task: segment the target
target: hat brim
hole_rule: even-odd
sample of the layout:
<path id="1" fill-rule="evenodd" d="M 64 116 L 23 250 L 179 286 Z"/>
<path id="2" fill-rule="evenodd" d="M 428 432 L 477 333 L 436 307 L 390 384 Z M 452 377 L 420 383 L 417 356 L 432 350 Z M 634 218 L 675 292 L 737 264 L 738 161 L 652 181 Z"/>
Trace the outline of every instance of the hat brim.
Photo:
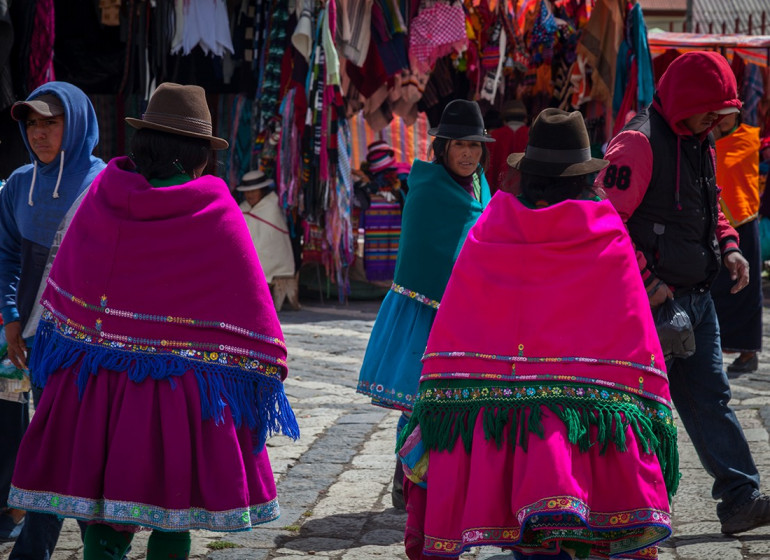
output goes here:
<path id="1" fill-rule="evenodd" d="M 241 186 L 237 186 L 235 190 L 241 192 L 246 192 L 255 190 L 259 190 L 271 188 L 276 184 L 272 180 L 271 181 L 255 185 Z"/>
<path id="2" fill-rule="evenodd" d="M 725 115 L 735 113 L 740 113 L 741 109 L 737 107 L 729 107 L 715 111 L 714 112 L 719 115 Z"/>
<path id="3" fill-rule="evenodd" d="M 391 148 L 378 148 L 376 149 L 367 153 L 367 158 L 368 158 L 370 154 L 375 153 L 384 152 L 388 154 L 388 155 L 392 157 L 395 153 L 393 149 Z"/>
<path id="4" fill-rule="evenodd" d="M 442 138 L 452 140 L 464 140 L 468 141 L 491 142 L 495 142 L 495 139 L 490 136 L 478 135 L 474 135 L 459 137 L 451 137 L 446 135 L 442 135 L 438 134 L 439 129 L 436 127 L 428 130 L 428 134 L 437 138 Z"/>
<path id="5" fill-rule="evenodd" d="M 187 131 L 134 118 L 126 117 L 124 122 L 137 129 L 145 128 L 184 136 L 209 140 L 213 149 L 218 150 L 228 149 L 229 143 L 225 140 L 215 136 L 192 132 Z"/>
<path id="6" fill-rule="evenodd" d="M 375 166 L 369 165 L 369 171 L 372 173 L 377 173 L 393 167 L 395 166 L 395 160 L 390 160 L 383 164 L 380 164 Z"/>
<path id="7" fill-rule="evenodd" d="M 525 158 L 525 153 L 511 153 L 506 160 L 509 166 L 522 172 L 540 176 L 557 177 L 562 177 L 584 175 L 599 171 L 611 163 L 607 160 L 596 158 L 592 158 L 588 161 L 577 163 L 563 164 L 539 161 Z"/>
<path id="8" fill-rule="evenodd" d="M 11 117 L 16 121 L 21 121 L 26 119 L 30 109 L 40 114 L 45 117 L 54 117 L 64 114 L 64 107 L 61 106 L 53 110 L 51 104 L 35 99 L 27 101 L 20 101 L 13 104 L 11 108 Z"/>

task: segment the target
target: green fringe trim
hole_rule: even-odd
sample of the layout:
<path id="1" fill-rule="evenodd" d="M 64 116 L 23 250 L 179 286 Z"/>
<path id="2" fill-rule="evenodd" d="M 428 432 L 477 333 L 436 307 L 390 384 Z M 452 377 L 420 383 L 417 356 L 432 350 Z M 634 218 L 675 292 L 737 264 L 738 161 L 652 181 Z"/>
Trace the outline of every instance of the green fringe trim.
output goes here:
<path id="1" fill-rule="evenodd" d="M 486 441 L 495 441 L 498 450 L 504 445 L 506 430 L 510 440 L 526 451 L 530 433 L 544 439 L 542 419 L 543 406 L 554 413 L 565 425 L 570 443 L 577 445 L 582 453 L 595 445 L 601 445 L 601 455 L 613 444 L 621 453 L 627 451 L 626 430 L 630 425 L 646 453 L 655 453 L 660 463 L 669 497 L 676 493 L 680 477 L 676 427 L 672 422 L 653 420 L 633 404 L 625 402 L 576 402 L 568 397 L 559 399 L 538 400 L 519 403 L 487 401 L 444 402 L 439 405 L 417 401 L 408 424 L 398 437 L 397 451 L 419 424 L 421 431 L 421 439 L 427 450 L 448 451 L 454 447 L 459 437 L 462 441 L 466 451 L 470 454 L 476 420 L 481 412 Z M 598 430 L 596 441 L 591 441 L 590 430 L 595 425 Z"/>

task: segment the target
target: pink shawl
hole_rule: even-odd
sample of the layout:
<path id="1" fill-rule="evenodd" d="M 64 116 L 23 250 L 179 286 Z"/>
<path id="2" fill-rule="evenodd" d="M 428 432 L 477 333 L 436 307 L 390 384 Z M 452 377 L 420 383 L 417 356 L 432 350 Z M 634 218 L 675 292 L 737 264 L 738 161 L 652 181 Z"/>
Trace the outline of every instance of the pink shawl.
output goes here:
<path id="1" fill-rule="evenodd" d="M 36 382 L 42 386 L 49 375 L 59 370 L 73 370 L 82 393 L 89 378 L 101 368 L 126 372 L 133 381 L 170 378 L 192 371 L 199 381 L 204 418 L 220 419 L 228 405 L 237 424 L 246 421 L 261 448 L 268 433 L 280 432 L 297 438 L 298 427 L 281 385 L 287 373 L 285 343 L 266 283 L 243 216 L 223 181 L 210 175 L 179 185 L 155 188 L 136 172 L 128 158 L 115 158 L 95 180 L 75 216 L 56 257 L 42 300 L 45 311 L 37 333 L 30 368 Z"/>
<path id="2" fill-rule="evenodd" d="M 594 378 L 597 374 L 596 360 L 601 360 L 598 377 L 637 386 L 640 372 L 646 374 L 645 387 L 668 402 L 669 396 L 663 356 L 630 240 L 620 218 L 609 202 L 577 201 L 572 200 L 537 210 L 527 209 L 515 196 L 505 193 L 497 197 L 471 230 L 454 268 L 428 341 L 423 378 L 460 371 L 468 374 L 489 373 L 531 375 L 553 370 L 554 366 L 543 365 L 539 358 L 579 358 L 589 360 L 559 365 L 559 370 L 568 367 L 571 374 L 585 373 Z M 456 355 L 457 351 L 488 355 L 517 356 L 517 361 Z M 483 318 L 483 325 L 469 319 L 473 317 Z M 454 352 L 452 356 L 436 355 L 448 351 Z"/>
<path id="3" fill-rule="evenodd" d="M 484 410 L 487 434 L 499 441 L 508 416 L 497 411 L 526 411 L 522 425 L 509 427 L 525 447 L 527 431 L 541 434 L 541 406 L 549 407 L 568 426 L 573 442 L 586 449 L 591 425 L 598 425 L 600 442 L 625 450 L 625 426 L 632 425 L 647 449 L 657 451 L 671 490 L 678 479 L 675 430 L 663 356 L 630 239 L 611 202 L 569 200 L 543 209 L 528 209 L 513 195 L 499 191 L 468 235 L 453 270 L 427 344 L 421 381 L 412 419 L 400 442 L 419 424 L 423 441 L 429 448 L 450 449 L 460 435 L 469 447 L 475 415 Z"/>

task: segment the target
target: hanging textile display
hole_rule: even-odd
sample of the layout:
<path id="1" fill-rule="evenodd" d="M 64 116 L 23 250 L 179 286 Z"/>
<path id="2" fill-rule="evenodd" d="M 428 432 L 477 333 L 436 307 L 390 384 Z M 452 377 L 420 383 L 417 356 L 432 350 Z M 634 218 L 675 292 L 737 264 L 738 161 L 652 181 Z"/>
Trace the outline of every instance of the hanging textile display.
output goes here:
<path id="1" fill-rule="evenodd" d="M 437 59 L 449 54 L 452 50 L 461 51 L 466 47 L 468 40 L 465 27 L 465 15 L 462 5 L 458 3 L 449 4 L 441 2 L 437 2 L 421 11 L 418 16 L 412 22 L 409 45 L 411 67 L 418 71 L 430 71 Z"/>
<path id="2" fill-rule="evenodd" d="M 34 24 L 29 55 L 29 74 L 27 86 L 30 92 L 46 82 L 55 80 L 53 61 L 53 49 L 55 33 L 54 4 L 53 0 L 38 0 L 35 4 Z"/>
<path id="3" fill-rule="evenodd" d="M 592 149 L 605 142 L 613 123 L 612 100 L 617 113 L 632 111 L 648 103 L 648 81 L 633 80 L 650 67 L 644 55 L 644 24 L 634 0 L 226 0 L 125 0 L 116 12 L 117 0 L 110 0 L 79 33 L 95 37 L 108 25 L 124 50 L 118 51 L 116 77 L 100 81 L 100 87 L 114 88 L 112 94 L 100 91 L 91 97 L 105 110 L 99 111 L 104 140 L 99 149 L 104 158 L 124 153 L 131 133 L 122 125 L 122 117 L 141 114 L 152 90 L 164 81 L 199 84 L 206 89 L 214 126 L 231 146 L 207 172 L 218 173 L 234 189 L 246 172 L 259 169 L 272 179 L 296 249 L 298 269 L 303 262 L 317 263 L 343 299 L 349 291 L 349 272 L 357 254 L 367 261 L 372 276 L 386 282 L 389 268 L 375 272 L 384 237 L 387 255 L 394 254 L 396 213 L 408 192 L 407 174 L 414 159 L 431 160 L 429 129 L 435 125 L 445 105 L 454 98 L 478 100 L 489 129 L 502 125 L 501 112 L 506 101 L 521 100 L 531 118 L 545 107 L 579 108 L 591 124 Z M 383 192 L 371 193 L 377 204 L 369 211 L 356 205 L 363 226 L 359 242 L 357 221 L 351 217 L 355 180 L 366 163 L 367 147 L 380 140 L 394 151 L 395 172 L 404 187 L 397 202 L 379 200 Z M 54 37 L 72 37 L 56 28 L 62 18 L 53 18 L 53 0 L 37 0 L 25 42 L 17 47 L 22 57 L 35 63 L 15 70 L 29 84 L 53 79 Z M 93 79 L 62 63 L 72 83 Z M 616 57 L 617 46 L 625 39 L 624 55 Z M 91 0 L 72 0 L 72 6 Z"/>
<path id="4" fill-rule="evenodd" d="M 174 38 L 171 46 L 171 53 L 176 54 L 180 52 L 185 55 L 189 55 L 196 46 L 200 47 L 206 55 L 223 56 L 225 52 L 234 53 L 225 0 L 208 0 L 203 2 L 191 0 L 176 0 L 175 5 L 176 26 Z"/>
<path id="5" fill-rule="evenodd" d="M 641 5 L 637 4 L 627 13 L 624 29 L 624 38 L 617 56 L 616 78 L 613 96 L 613 114 L 615 118 L 615 124 L 613 128 L 613 135 L 620 131 L 627 121 L 637 112 L 652 103 L 654 91 L 654 80 L 652 64 L 647 38 L 647 30 L 642 12 Z"/>

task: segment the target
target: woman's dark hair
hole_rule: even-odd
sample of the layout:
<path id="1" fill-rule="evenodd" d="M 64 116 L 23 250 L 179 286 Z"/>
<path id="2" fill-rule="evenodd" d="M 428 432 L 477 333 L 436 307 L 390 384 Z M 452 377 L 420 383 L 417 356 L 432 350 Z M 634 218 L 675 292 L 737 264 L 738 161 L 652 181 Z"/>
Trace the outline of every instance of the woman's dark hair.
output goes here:
<path id="1" fill-rule="evenodd" d="M 521 194 L 533 204 L 543 201 L 550 205 L 570 199 L 586 199 L 594 197 L 605 198 L 603 191 L 594 189 L 592 181 L 594 174 L 560 177 L 550 177 L 521 172 L 521 179 L 520 184 Z"/>
<path id="2" fill-rule="evenodd" d="M 446 167 L 446 155 L 449 147 L 450 139 L 436 137 L 432 143 L 432 148 L 434 161 Z M 487 169 L 489 162 L 489 151 L 485 142 L 481 142 L 482 152 L 480 163 L 481 168 L 485 170 Z M 481 175 L 481 171 L 478 169 L 474 172 L 478 175 Z"/>
<path id="3" fill-rule="evenodd" d="M 165 179 L 183 172 L 192 177 L 194 170 L 210 162 L 212 149 L 209 140 L 168 133 L 151 129 L 144 128 L 136 131 L 133 136 L 130 143 L 131 157 L 136 166 L 138 172 L 148 179 Z"/>

